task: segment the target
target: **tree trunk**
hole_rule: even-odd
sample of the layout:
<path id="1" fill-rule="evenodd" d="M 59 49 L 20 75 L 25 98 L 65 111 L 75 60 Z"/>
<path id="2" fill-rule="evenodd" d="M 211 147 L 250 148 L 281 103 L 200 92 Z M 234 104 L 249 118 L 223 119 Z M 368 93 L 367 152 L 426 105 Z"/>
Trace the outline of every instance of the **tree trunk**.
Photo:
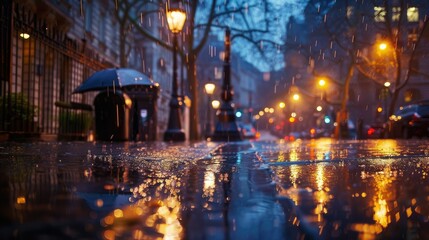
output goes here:
<path id="1" fill-rule="evenodd" d="M 354 62 L 351 62 L 348 67 L 347 74 L 344 84 L 344 90 L 341 104 L 341 108 L 337 114 L 337 120 L 336 118 L 337 125 L 335 129 L 335 138 L 339 139 L 348 137 L 348 118 L 347 107 L 347 103 L 349 99 L 349 94 L 350 82 L 353 76 L 354 72 Z"/>
<path id="2" fill-rule="evenodd" d="M 198 88 L 199 90 L 198 83 L 198 82 L 196 78 L 196 56 L 192 54 L 192 55 L 189 56 L 188 65 L 188 78 L 190 86 L 191 97 L 192 103 L 191 101 L 190 116 L 190 127 L 189 125 L 190 133 L 190 140 L 200 140 L 199 125 L 199 114 L 198 109 L 199 103 Z"/>
<path id="3" fill-rule="evenodd" d="M 402 66 L 401 62 L 401 58 L 398 56 L 401 56 L 399 52 L 395 52 L 397 51 L 395 48 L 394 52 L 395 56 L 394 56 L 396 63 L 396 67 L 395 86 L 389 107 L 388 116 L 389 117 L 394 114 L 396 103 L 398 99 L 400 91 L 405 85 L 408 80 L 404 80 L 404 83 L 401 84 Z M 408 64 L 408 71 L 412 70 L 411 69 L 410 64 Z"/>

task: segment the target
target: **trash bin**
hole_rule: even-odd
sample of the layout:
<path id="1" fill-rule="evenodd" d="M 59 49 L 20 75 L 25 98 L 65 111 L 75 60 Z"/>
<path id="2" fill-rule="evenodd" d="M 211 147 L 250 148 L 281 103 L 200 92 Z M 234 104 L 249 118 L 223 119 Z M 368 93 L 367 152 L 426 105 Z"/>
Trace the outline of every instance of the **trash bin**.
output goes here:
<path id="1" fill-rule="evenodd" d="M 136 85 L 134 86 L 128 86 L 123 88 L 123 91 L 129 96 L 132 101 L 132 106 L 130 112 L 130 139 L 136 141 L 152 141 L 156 140 L 157 134 L 157 100 L 159 91 L 159 87 L 156 85 Z"/>
<path id="2" fill-rule="evenodd" d="M 95 120 L 96 140 L 107 141 L 124 141 L 129 140 L 129 118 L 130 110 L 132 103 L 130 98 L 126 94 L 118 90 L 114 92 L 112 91 L 102 91 L 96 96 L 94 100 L 95 116 Z"/>

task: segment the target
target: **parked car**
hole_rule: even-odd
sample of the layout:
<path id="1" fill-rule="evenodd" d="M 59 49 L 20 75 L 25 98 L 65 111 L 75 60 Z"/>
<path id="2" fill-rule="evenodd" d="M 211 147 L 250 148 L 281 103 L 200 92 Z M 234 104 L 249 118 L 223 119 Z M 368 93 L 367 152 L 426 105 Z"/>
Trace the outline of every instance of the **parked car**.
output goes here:
<path id="1" fill-rule="evenodd" d="M 377 139 L 384 138 L 385 134 L 385 127 L 383 123 L 374 123 L 367 126 L 366 125 L 365 131 L 366 135 L 364 135 L 366 138 L 371 139 Z"/>
<path id="2" fill-rule="evenodd" d="M 241 133 L 244 139 L 250 139 L 257 138 L 258 136 L 257 132 L 255 128 L 251 123 L 247 123 L 239 122 L 238 125 Z"/>
<path id="3" fill-rule="evenodd" d="M 414 104 L 407 105 L 401 108 L 393 115 L 389 119 L 387 127 L 388 137 L 395 138 L 411 138 L 415 136 L 418 137 L 429 137 L 429 101 L 423 101 L 418 103 Z"/>

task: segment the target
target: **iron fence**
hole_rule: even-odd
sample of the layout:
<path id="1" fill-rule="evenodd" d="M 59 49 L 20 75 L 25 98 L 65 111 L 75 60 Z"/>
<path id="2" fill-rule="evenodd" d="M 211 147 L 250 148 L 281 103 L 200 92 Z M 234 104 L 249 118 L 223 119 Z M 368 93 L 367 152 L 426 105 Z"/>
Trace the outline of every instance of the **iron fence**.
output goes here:
<path id="1" fill-rule="evenodd" d="M 91 95 L 72 94 L 73 89 L 77 87 L 82 81 L 95 71 L 112 66 L 107 63 L 101 61 L 95 51 L 86 48 L 84 41 L 70 39 L 64 31 L 57 29 L 31 11 L 11 1 L 1 1 L 0 24 L 1 31 L 0 42 L 1 51 L 0 82 L 0 134 L 8 134 L 9 138 L 22 137 L 26 138 L 31 137 L 40 138 L 46 136 L 52 136 L 61 138 L 84 139 L 92 127 L 91 119 L 92 109 L 90 105 Z"/>

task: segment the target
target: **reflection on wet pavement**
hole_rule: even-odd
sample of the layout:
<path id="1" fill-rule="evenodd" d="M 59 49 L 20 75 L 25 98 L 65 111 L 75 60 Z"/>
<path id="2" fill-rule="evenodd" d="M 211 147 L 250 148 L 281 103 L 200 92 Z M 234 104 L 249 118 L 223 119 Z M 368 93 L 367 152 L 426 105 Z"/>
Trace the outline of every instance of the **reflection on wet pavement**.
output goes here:
<path id="1" fill-rule="evenodd" d="M 261 146 L 261 158 L 272 166 L 279 191 L 279 196 L 293 201 L 293 209 L 310 230 L 317 232 L 319 238 L 354 239 L 399 239 L 409 238 L 416 239 L 425 239 L 429 237 L 428 223 L 429 211 L 428 205 L 429 197 L 429 190 L 427 177 L 429 169 L 429 154 L 426 142 L 397 141 L 391 140 L 334 142 L 330 139 L 297 143 Z"/>
<path id="2" fill-rule="evenodd" d="M 320 139 L 305 141 L 249 141 L 234 143 L 160 143 L 0 143 L 0 196 L 2 207 L 0 211 L 0 239 L 300 239 L 304 238 L 335 239 L 429 239 L 429 181 L 429 152 L 426 141 L 396 141 L 392 140 L 338 141 L 331 139 Z"/>

